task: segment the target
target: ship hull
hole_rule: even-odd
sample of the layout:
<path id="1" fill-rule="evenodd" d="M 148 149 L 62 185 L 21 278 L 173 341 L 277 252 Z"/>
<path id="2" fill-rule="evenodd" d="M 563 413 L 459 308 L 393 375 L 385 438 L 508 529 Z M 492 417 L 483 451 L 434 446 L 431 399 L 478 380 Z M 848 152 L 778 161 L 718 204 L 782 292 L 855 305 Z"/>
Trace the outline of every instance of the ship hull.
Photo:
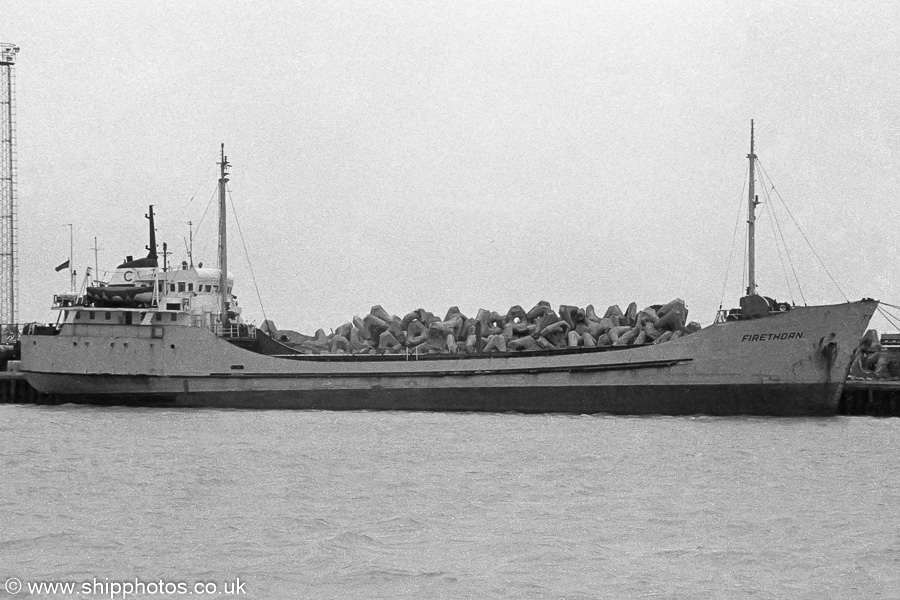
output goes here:
<path id="1" fill-rule="evenodd" d="M 877 303 L 865 301 L 832 306 L 803 308 L 758 319 L 718 324 L 666 344 L 599 351 L 529 355 L 378 360 L 346 358 L 265 356 L 243 350 L 201 328 L 176 326 L 169 327 L 77 325 L 56 336 L 27 336 L 23 343 L 23 370 L 32 386 L 59 402 L 190 407 L 356 410 L 384 410 L 601 413 L 618 414 L 745 414 L 790 416 L 835 414 L 843 384 L 855 350 Z"/>
<path id="2" fill-rule="evenodd" d="M 218 391 L 174 391 L 171 387 L 192 390 L 192 378 L 173 378 L 161 385 L 140 377 L 84 376 L 48 374 L 27 377 L 37 389 L 53 389 L 63 385 L 68 393 L 54 395 L 54 402 L 106 405 L 193 408 L 210 407 L 244 409 L 342 410 L 385 410 L 392 411 L 556 413 L 633 415 L 650 414 L 675 415 L 715 415 L 824 416 L 836 414 L 841 384 L 749 384 L 590 386 L 533 386 L 494 388 L 477 387 L 436 387 L 424 389 L 388 389 L 374 387 L 360 390 L 294 389 L 255 390 L 248 386 L 234 386 Z M 124 387 L 133 390 L 127 394 L 115 391 Z"/>

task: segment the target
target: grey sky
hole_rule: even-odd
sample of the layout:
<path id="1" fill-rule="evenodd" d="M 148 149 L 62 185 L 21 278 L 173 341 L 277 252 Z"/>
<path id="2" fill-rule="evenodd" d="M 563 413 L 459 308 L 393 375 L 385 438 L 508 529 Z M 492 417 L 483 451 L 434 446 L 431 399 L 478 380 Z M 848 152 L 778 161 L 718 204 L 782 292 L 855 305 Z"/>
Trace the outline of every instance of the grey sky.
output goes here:
<path id="1" fill-rule="evenodd" d="M 900 262 L 897 257 L 900 132 L 900 5 L 890 2 L 847 3 L 639 2 L 194 2 L 190 3 L 26 2 L 5 4 L 0 40 L 21 46 L 17 67 L 22 320 L 48 320 L 51 294 L 66 287 L 66 275 L 52 270 L 69 255 L 66 223 L 74 223 L 76 268 L 93 265 L 93 236 L 99 238 L 101 269 L 145 250 L 147 204 L 156 205 L 160 242 L 168 241 L 175 262 L 183 260 L 187 221 L 199 222 L 214 191 L 219 143 L 233 162 L 231 190 L 266 312 L 281 327 L 328 330 L 377 304 L 398 315 L 422 306 L 441 315 L 453 304 L 469 315 L 481 307 L 504 311 L 514 303 L 529 308 L 542 298 L 557 304 L 663 303 L 677 296 L 686 300 L 693 318 L 708 324 L 719 304 L 738 210 L 741 222 L 724 299 L 732 307 L 742 293 L 741 269 L 749 122 L 756 119 L 758 157 L 825 264 L 850 299 L 870 296 L 900 304 Z M 774 207 L 808 303 L 843 301 L 778 202 Z M 761 293 L 790 301 L 784 269 L 774 249 L 771 206 L 762 205 L 759 227 L 758 285 Z M 263 319 L 241 242 L 232 223 L 230 266 L 249 321 Z M 214 215 L 208 213 L 198 233 L 195 258 L 214 265 Z"/>

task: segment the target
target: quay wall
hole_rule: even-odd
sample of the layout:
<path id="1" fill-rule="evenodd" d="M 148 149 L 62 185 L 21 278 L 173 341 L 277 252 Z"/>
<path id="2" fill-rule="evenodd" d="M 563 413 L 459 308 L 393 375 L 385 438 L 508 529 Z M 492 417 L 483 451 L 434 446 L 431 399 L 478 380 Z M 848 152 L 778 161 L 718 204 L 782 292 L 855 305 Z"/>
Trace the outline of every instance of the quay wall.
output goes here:
<path id="1" fill-rule="evenodd" d="M 18 361 L 10 361 L 7 365 L 7 370 L 0 371 L 0 404 L 8 404 L 12 403 L 27 404 L 45 404 L 52 403 L 52 399 L 49 395 L 41 393 L 35 389 L 28 383 L 23 374 L 18 371 Z"/>

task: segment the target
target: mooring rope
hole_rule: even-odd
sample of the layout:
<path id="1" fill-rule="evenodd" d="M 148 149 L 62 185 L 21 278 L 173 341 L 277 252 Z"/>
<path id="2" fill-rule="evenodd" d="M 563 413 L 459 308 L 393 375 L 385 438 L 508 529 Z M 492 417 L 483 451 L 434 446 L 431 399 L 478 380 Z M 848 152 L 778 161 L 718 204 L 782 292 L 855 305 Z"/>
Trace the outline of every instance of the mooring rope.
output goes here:
<path id="1" fill-rule="evenodd" d="M 900 320 L 896 315 L 888 315 L 890 314 L 879 305 L 878 310 L 888 321 L 892 325 L 900 331 L 900 323 L 897 322 Z"/>

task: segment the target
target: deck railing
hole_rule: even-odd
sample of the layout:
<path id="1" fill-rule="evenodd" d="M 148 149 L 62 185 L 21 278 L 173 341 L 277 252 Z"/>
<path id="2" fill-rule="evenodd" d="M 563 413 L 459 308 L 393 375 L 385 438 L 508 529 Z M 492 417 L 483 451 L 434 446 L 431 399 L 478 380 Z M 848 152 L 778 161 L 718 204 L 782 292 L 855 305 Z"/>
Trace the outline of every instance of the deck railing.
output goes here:
<path id="1" fill-rule="evenodd" d="M 211 325 L 210 330 L 217 336 L 228 339 L 241 338 L 254 338 L 256 335 L 256 327 L 253 325 L 230 323 L 226 325 L 219 323 L 215 323 Z"/>

